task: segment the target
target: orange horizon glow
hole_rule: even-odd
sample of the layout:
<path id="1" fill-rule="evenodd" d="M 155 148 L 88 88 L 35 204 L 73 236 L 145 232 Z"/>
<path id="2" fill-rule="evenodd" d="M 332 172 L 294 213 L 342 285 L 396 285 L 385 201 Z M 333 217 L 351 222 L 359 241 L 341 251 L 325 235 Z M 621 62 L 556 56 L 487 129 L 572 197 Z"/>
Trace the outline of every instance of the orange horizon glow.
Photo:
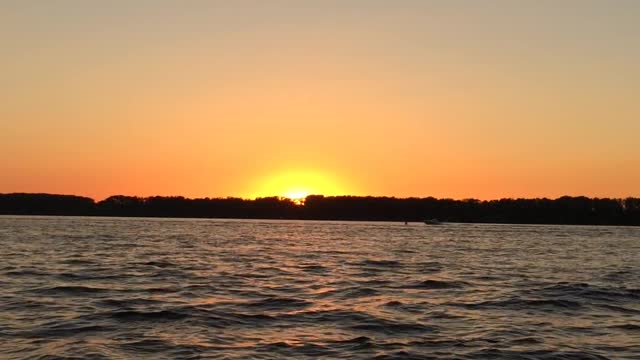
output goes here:
<path id="1" fill-rule="evenodd" d="M 572 196 L 607 197 L 640 196 L 640 120 L 640 52 L 633 42 L 640 37 L 640 2 L 574 1 L 572 5 L 533 1 L 438 2 L 405 0 L 392 2 L 342 1 L 223 2 L 215 0 L 184 5 L 170 2 L 117 2 L 101 7 L 83 1 L 5 4 L 0 14 L 0 41 L 6 47 L 0 60 L 0 98 L 0 193 L 33 192 L 86 195 L 97 200 L 119 194 L 137 196 L 236 197 L 247 198 L 278 196 L 297 199 L 306 194 L 372 196 L 498 199 Z"/>
<path id="2" fill-rule="evenodd" d="M 251 190 L 243 197 L 251 199 L 274 196 L 287 198 L 298 202 L 310 195 L 323 195 L 328 196 L 345 195 L 350 191 L 344 186 L 344 182 L 337 179 L 335 175 L 309 169 L 299 170 L 285 170 L 278 172 L 270 173 L 258 178 L 251 186 Z"/>

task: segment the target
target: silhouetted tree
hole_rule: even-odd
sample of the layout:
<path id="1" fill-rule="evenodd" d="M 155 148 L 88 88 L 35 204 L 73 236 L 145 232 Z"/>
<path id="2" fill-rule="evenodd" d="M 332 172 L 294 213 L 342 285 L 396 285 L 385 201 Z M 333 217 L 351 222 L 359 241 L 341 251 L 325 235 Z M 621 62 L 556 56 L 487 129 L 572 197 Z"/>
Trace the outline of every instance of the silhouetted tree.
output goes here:
<path id="1" fill-rule="evenodd" d="M 23 215 L 92 215 L 95 208 L 94 200 L 89 198 L 71 195 L 37 194 L 16 193 L 11 194 L 0 194 L 0 214 Z"/>
<path id="2" fill-rule="evenodd" d="M 163 197 L 159 196 L 139 197 L 116 195 L 96 203 L 90 198 L 67 195 L 35 194 L 0 194 L 0 214 L 31 215 L 81 215 L 218 218 L 306 219 L 331 220 L 358 220 L 421 221 L 425 219 L 436 218 L 451 222 L 560 224 L 640 225 L 640 198 L 614 199 L 564 196 L 554 200 L 545 198 L 527 199 L 504 199 L 485 201 L 474 199 L 456 200 L 452 199 L 416 198 L 333 196 L 312 195 L 307 197 L 301 206 L 288 198 L 270 197 L 248 200 L 237 198 L 207 198 L 189 199 L 179 196 Z"/>

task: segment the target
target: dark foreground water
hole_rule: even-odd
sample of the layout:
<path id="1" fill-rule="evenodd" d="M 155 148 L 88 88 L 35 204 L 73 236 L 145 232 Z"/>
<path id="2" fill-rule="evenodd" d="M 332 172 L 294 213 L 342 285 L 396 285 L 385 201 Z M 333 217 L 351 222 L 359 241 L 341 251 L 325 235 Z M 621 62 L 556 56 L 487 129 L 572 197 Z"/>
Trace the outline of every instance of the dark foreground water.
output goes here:
<path id="1" fill-rule="evenodd" d="M 409 359 L 640 359 L 640 228 L 605 227 L 482 225 L 458 224 L 431 226 L 420 224 L 194 220 L 27 217 L 0 217 L 0 358 L 155 359 L 281 359 L 290 358 Z"/>

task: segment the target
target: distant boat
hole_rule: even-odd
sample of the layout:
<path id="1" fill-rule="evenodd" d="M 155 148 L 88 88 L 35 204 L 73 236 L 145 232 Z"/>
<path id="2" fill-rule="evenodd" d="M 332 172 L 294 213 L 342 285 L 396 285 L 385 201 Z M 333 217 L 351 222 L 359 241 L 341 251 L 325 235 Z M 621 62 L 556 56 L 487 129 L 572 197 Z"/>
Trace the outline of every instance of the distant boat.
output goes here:
<path id="1" fill-rule="evenodd" d="M 438 219 L 432 218 L 434 219 L 430 219 L 424 220 L 424 223 L 428 225 L 440 225 L 443 223 L 438 220 Z"/>

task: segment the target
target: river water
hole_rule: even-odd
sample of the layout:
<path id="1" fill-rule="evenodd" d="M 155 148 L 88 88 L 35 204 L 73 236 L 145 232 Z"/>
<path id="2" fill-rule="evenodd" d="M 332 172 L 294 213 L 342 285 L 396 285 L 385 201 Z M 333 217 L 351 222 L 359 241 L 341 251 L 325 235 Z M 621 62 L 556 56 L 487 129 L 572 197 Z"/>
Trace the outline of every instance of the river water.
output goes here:
<path id="1" fill-rule="evenodd" d="M 290 358 L 399 359 L 640 359 L 640 228 L 620 227 L 465 224 L 434 225 L 393 223 L 234 220 L 86 218 L 80 217 L 0 217 L 0 359 L 286 359 Z"/>

